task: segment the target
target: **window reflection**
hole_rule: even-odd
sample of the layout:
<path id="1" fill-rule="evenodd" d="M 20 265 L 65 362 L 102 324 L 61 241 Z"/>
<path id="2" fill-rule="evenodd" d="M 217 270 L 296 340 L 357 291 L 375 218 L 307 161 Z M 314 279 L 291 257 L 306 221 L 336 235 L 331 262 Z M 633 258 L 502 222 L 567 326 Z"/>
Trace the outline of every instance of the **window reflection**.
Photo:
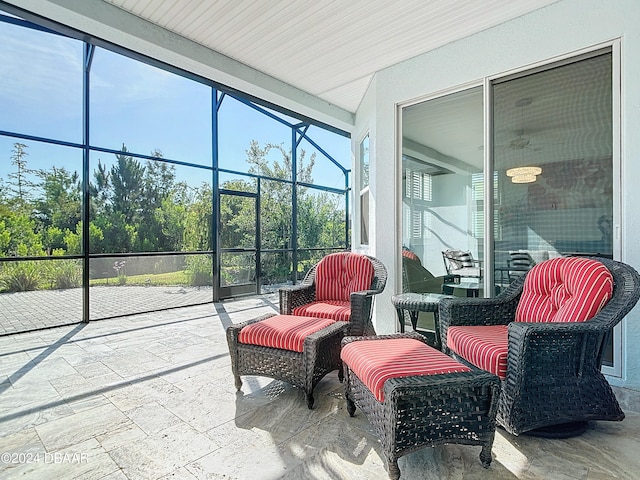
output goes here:
<path id="1" fill-rule="evenodd" d="M 483 224 L 484 207 L 483 188 L 483 164 L 482 89 L 479 87 L 426 101 L 403 109 L 402 204 L 402 232 L 403 258 L 419 261 L 421 269 L 409 268 L 409 260 L 403 260 L 403 290 L 440 293 L 449 288 L 449 266 L 443 252 L 453 250 L 468 255 L 477 274 L 459 279 L 457 292 L 466 279 L 469 283 L 469 293 L 477 294 L 481 288 L 479 275 L 481 270 L 477 265 L 482 259 L 484 237 Z M 423 278 L 422 282 L 416 281 L 417 276 Z"/>

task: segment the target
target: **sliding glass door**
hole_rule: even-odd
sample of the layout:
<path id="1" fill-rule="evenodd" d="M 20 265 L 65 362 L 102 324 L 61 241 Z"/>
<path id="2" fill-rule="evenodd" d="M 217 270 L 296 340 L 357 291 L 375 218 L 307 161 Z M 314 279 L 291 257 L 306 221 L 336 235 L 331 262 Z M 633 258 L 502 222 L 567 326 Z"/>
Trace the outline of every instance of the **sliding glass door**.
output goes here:
<path id="1" fill-rule="evenodd" d="M 449 293 L 465 296 L 492 296 L 498 294 L 516 278 L 537 263 L 553 257 L 571 255 L 618 257 L 619 248 L 613 238 L 620 211 L 615 195 L 616 186 L 615 97 L 620 94 L 615 86 L 612 49 L 606 49 L 486 82 L 490 91 L 485 94 L 482 85 L 406 106 L 402 110 L 402 169 L 401 190 L 403 291 Z M 605 365 L 615 366 L 619 359 L 620 333 L 617 329 L 605 355 Z M 446 251 L 454 251 L 459 256 L 451 261 L 446 258 Z M 489 132 L 490 148 L 485 148 L 485 132 Z M 483 104 L 483 99 L 491 99 L 490 104 Z"/>
<path id="2" fill-rule="evenodd" d="M 451 293 L 474 296 L 480 293 L 483 251 L 483 148 L 483 103 L 482 86 L 421 102 L 403 109 L 402 167 L 402 288 L 403 292 Z M 470 268 L 462 275 L 454 275 L 451 264 L 442 252 L 455 251 L 465 255 Z M 432 313 L 421 312 L 418 324 L 419 328 L 432 329 Z"/>
<path id="3" fill-rule="evenodd" d="M 617 223 L 614 219 L 614 171 L 612 53 L 606 50 L 536 71 L 497 81 L 492 84 L 493 112 L 493 165 L 498 179 L 494 207 L 495 228 L 494 251 L 494 280 L 498 291 L 534 264 L 553 257 L 570 255 L 614 257 L 613 225 Z M 613 364 L 612 351 L 610 347 L 604 363 Z"/>
<path id="4" fill-rule="evenodd" d="M 405 250 L 404 258 L 417 257 L 430 276 L 444 278 L 452 270 L 443 257 L 443 251 L 452 250 L 468 253 L 468 261 L 476 265 L 483 259 L 483 215 L 484 207 L 482 202 L 483 158 L 482 142 L 483 134 L 483 103 L 482 86 L 432 99 L 403 109 L 402 169 L 402 243 Z M 441 283 L 434 286 L 418 285 L 414 282 L 409 286 L 405 285 L 403 289 L 414 291 L 441 291 Z M 480 268 L 469 279 L 479 283 Z"/>

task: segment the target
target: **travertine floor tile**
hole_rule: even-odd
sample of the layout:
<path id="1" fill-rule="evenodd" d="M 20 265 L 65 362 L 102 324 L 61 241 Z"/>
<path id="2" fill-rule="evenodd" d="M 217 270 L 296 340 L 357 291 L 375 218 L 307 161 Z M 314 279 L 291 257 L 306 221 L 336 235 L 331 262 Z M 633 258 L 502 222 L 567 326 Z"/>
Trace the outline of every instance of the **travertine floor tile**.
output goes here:
<path id="1" fill-rule="evenodd" d="M 165 429 L 159 432 L 136 441 L 128 443 L 109 452 L 128 478 L 145 480 L 166 475 L 220 448 L 217 443 L 185 424 L 179 424 Z"/>
<path id="2" fill-rule="evenodd" d="M 36 430 L 48 451 L 54 451 L 69 447 L 94 437 L 119 428 L 124 424 L 130 421 L 121 411 L 111 404 L 101 406 L 76 413 L 36 426 Z"/>
<path id="3" fill-rule="evenodd" d="M 307 409 L 301 389 L 265 377 L 243 376 L 242 392 L 235 392 L 223 322 L 237 322 L 275 311 L 276 296 L 266 299 L 254 298 L 122 318 L 0 338 L 0 455 L 40 454 L 41 462 L 0 462 L 0 480 L 19 478 L 37 479 L 166 480 L 223 479 L 350 480 L 355 478 L 388 479 L 379 443 L 368 420 L 358 409 L 353 419 L 346 411 L 343 388 L 334 372 L 326 376 L 316 388 L 314 410 Z M 399 459 L 403 478 L 420 480 L 461 479 L 511 480 L 516 479 L 578 479 L 593 480 L 637 478 L 640 467 L 640 414 L 628 411 L 624 422 L 592 422 L 587 433 L 574 439 L 556 440 L 512 436 L 499 429 L 496 434 L 491 469 L 481 468 L 478 446 L 446 445 L 419 450 Z M 625 392 L 625 400 L 632 399 L 637 392 Z"/>

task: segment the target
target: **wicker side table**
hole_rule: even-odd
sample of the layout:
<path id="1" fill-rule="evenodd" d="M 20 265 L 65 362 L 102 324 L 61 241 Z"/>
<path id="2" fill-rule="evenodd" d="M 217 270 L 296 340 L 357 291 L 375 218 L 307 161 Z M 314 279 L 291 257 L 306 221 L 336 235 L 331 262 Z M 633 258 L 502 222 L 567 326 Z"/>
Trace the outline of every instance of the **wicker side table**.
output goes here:
<path id="1" fill-rule="evenodd" d="M 491 451 L 495 434 L 497 402 L 499 396 L 500 386 L 498 377 L 475 368 L 465 372 L 392 378 L 384 382 L 384 401 L 380 402 L 366 385 L 352 371 L 345 362 L 346 371 L 345 393 L 348 413 L 353 417 L 357 406 L 363 411 L 380 439 L 389 477 L 395 480 L 401 476 L 397 461 L 400 457 L 425 447 L 447 444 L 478 445 L 482 447 L 479 457 L 483 466 L 488 469 L 492 460 Z M 427 343 L 423 336 L 413 332 L 404 334 L 386 335 L 371 337 L 344 337 L 343 348 L 351 342 L 368 341 L 402 338 L 414 338 Z M 379 350 L 384 351 L 382 345 Z"/>
<path id="2" fill-rule="evenodd" d="M 391 300 L 396 310 L 398 318 L 401 333 L 405 332 L 405 310 L 409 313 L 412 329 L 422 334 L 427 334 L 434 337 L 433 342 L 430 342 L 433 347 L 440 349 L 441 345 L 439 330 L 439 318 L 438 313 L 439 301 L 443 298 L 450 298 L 452 296 L 434 293 L 403 293 L 394 295 Z M 422 331 L 417 330 L 418 317 L 420 312 L 432 312 L 434 316 L 434 332 Z"/>
<path id="3" fill-rule="evenodd" d="M 234 376 L 236 388 L 240 391 L 242 384 L 240 375 L 249 375 L 264 376 L 284 381 L 303 389 L 308 408 L 312 408 L 314 403 L 313 390 L 320 380 L 329 372 L 338 370 L 339 381 L 343 381 L 343 368 L 340 356 L 341 341 L 346 333 L 349 323 L 340 321 L 334 323 L 307 336 L 304 340 L 304 347 L 303 352 L 294 351 L 243 343 L 239 341 L 240 331 L 247 326 L 271 318 L 275 314 L 269 314 L 242 323 L 229 325 L 226 332 L 231 359 L 232 372 Z"/>

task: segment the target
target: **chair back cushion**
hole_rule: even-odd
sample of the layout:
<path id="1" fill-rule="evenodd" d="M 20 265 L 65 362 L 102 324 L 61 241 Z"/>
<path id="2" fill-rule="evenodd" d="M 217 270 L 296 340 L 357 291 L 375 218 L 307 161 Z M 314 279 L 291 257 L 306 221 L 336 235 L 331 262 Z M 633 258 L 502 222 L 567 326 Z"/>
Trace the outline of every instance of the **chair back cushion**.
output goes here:
<path id="1" fill-rule="evenodd" d="M 610 299 L 613 291 L 613 278 L 610 272 L 602 263 L 592 259 L 577 257 L 564 257 L 547 260 L 533 267 L 528 274 L 525 280 L 521 297 L 516 310 L 515 320 L 521 322 L 580 322 L 593 318 Z"/>
<path id="2" fill-rule="evenodd" d="M 451 249 L 444 252 L 443 253 L 450 263 L 453 269 L 457 269 L 473 267 L 475 266 L 472 255 L 470 251 L 452 250 Z"/>
<path id="3" fill-rule="evenodd" d="M 529 253 L 525 252 L 509 252 L 508 263 L 509 267 L 524 268 L 528 268 L 534 265 L 535 263 Z"/>
<path id="4" fill-rule="evenodd" d="M 421 264 L 420 258 L 413 252 L 403 247 L 402 252 L 402 256 L 406 258 L 417 262 Z"/>
<path id="5" fill-rule="evenodd" d="M 340 252 L 325 256 L 318 264 L 316 271 L 316 300 L 321 301 L 325 300 L 350 301 L 350 293 L 370 289 L 374 278 L 374 268 L 372 263 L 365 255 L 349 252 Z"/>

